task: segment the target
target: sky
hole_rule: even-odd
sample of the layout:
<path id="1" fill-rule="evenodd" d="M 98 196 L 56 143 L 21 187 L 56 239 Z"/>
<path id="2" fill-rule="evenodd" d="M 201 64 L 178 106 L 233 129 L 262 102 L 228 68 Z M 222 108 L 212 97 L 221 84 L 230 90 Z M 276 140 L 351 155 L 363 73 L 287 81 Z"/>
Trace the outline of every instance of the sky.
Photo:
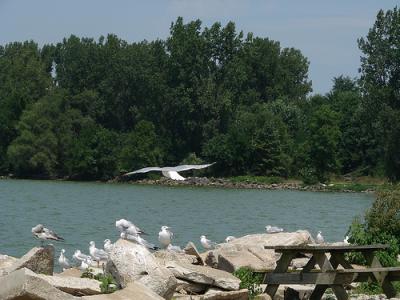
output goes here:
<path id="1" fill-rule="evenodd" d="M 128 0 L 116 0 L 112 1 L 100 0 L 0 0 L 0 44 L 4 45 L 10 42 L 17 41 L 33 40 L 42 45 L 46 43 L 56 43 L 73 34 L 78 36 L 96 38 L 112 33 L 129 42 L 137 42 L 145 39 L 149 41 L 159 38 L 164 39 L 168 36 L 171 23 L 179 16 L 183 17 L 185 22 L 200 19 L 204 26 L 210 26 L 215 22 L 220 22 L 224 25 L 229 21 L 235 22 L 238 31 L 253 32 L 255 36 L 264 37 L 279 41 L 282 47 L 293 47 L 301 50 L 310 62 L 309 77 L 312 81 L 314 93 L 327 93 L 331 89 L 333 78 L 342 75 L 357 77 L 361 54 L 357 46 L 357 39 L 366 35 L 373 24 L 379 9 L 393 9 L 399 2 L 390 0 L 381 1 L 375 0 L 352 1 L 340 0 L 333 1 L 313 0 L 250 0 L 148 0 L 144 1 Z"/>

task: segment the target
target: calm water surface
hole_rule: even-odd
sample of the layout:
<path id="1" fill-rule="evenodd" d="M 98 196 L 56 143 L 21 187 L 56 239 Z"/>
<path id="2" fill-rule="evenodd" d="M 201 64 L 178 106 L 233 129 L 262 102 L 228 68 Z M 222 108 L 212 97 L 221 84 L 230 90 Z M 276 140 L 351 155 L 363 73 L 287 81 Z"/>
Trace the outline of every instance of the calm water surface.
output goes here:
<path id="1" fill-rule="evenodd" d="M 296 191 L 243 190 L 229 189 L 151 186 L 142 186 L 125 184 L 82 183 L 70 182 L 17 180 L 0 180 L 0 253 L 16 256 L 20 256 L 39 243 L 31 236 L 31 227 L 41 222 L 65 238 L 65 242 L 55 244 L 57 253 L 61 247 L 66 249 L 69 257 L 76 248 L 88 253 L 88 242 L 93 239 L 99 247 L 105 238 L 109 238 L 113 241 L 119 237 L 115 227 L 115 220 L 122 218 L 129 219 L 149 233 L 148 239 L 153 242 L 157 242 L 158 231 L 162 225 L 169 225 L 175 234 L 174 244 L 184 246 L 190 239 L 199 246 L 199 236 L 205 234 L 214 241 L 223 241 L 227 235 L 241 236 L 246 234 L 263 232 L 266 224 L 282 226 L 287 230 L 308 229 L 313 235 L 320 229 L 327 241 L 341 241 L 354 217 L 363 214 L 373 201 L 373 195 L 363 194 L 302 192 Z"/>

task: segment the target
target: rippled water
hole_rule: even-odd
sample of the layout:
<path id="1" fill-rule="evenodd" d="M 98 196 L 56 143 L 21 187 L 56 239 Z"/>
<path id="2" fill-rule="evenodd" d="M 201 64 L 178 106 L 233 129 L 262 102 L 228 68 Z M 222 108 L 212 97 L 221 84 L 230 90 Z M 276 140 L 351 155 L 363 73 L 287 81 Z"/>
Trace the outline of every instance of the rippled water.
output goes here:
<path id="1" fill-rule="evenodd" d="M 221 241 L 228 235 L 242 236 L 246 234 L 263 232 L 265 225 L 271 224 L 281 226 L 287 230 L 308 229 L 314 234 L 320 229 L 328 241 L 341 241 L 355 215 L 363 215 L 365 210 L 371 205 L 374 196 L 366 194 L 326 193 L 295 191 L 245 190 L 212 188 L 145 186 L 125 184 L 83 183 L 69 182 L 17 180 L 0 180 L 0 253 L 19 257 L 39 242 L 31 236 L 31 227 L 39 223 L 43 223 L 65 238 L 65 243 L 56 243 L 57 251 L 61 248 L 65 248 L 69 257 L 76 248 L 88 253 L 88 241 L 93 240 L 100 246 L 105 238 L 109 238 L 113 241 L 117 239 L 118 233 L 115 228 L 115 219 L 126 218 L 132 221 L 150 234 L 148 239 L 157 243 L 157 234 L 162 225 L 169 225 L 175 234 L 174 244 L 184 246 L 189 239 L 199 245 L 199 236 L 204 233 L 212 240 Z"/>

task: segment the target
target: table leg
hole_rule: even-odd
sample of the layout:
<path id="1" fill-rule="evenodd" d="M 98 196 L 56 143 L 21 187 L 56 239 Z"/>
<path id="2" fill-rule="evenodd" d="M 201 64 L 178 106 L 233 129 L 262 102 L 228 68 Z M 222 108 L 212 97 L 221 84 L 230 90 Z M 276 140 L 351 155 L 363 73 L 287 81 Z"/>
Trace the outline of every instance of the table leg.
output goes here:
<path id="1" fill-rule="evenodd" d="M 316 262 L 319 266 L 321 270 L 321 272 L 324 272 L 328 270 L 334 270 L 334 268 L 330 261 L 327 257 L 325 253 L 315 253 L 314 255 Z M 317 300 L 321 299 L 324 293 L 329 286 L 330 285 L 316 285 L 316 286 L 310 297 L 310 300 Z M 348 299 L 348 295 L 342 285 L 331 285 L 332 289 L 336 296 L 338 300 L 346 300 Z M 336 261 L 335 260 L 334 263 L 337 267 Z"/>
<path id="2" fill-rule="evenodd" d="M 331 258 L 330 260 L 334 269 L 336 269 L 338 265 L 342 265 L 344 269 L 353 269 L 352 265 L 347 261 L 343 252 L 331 252 Z"/>
<path id="3" fill-rule="evenodd" d="M 374 279 L 380 284 L 385 294 L 388 298 L 391 298 L 396 296 L 396 291 L 390 280 L 387 278 L 388 272 L 373 272 Z M 368 265 L 372 268 L 378 268 L 383 266 L 381 264 L 375 255 L 371 252 L 363 252 L 363 256 L 364 256 L 366 260 Z"/>
<path id="4" fill-rule="evenodd" d="M 289 266 L 292 259 L 296 257 L 297 253 L 298 252 L 294 252 L 290 253 L 283 253 L 280 258 L 277 262 L 277 266 L 273 272 L 276 273 L 282 273 L 287 271 Z M 279 286 L 279 284 L 268 284 L 264 292 L 265 293 L 266 293 L 273 299 L 274 296 Z M 264 280 L 265 282 L 265 278 L 264 276 Z"/>

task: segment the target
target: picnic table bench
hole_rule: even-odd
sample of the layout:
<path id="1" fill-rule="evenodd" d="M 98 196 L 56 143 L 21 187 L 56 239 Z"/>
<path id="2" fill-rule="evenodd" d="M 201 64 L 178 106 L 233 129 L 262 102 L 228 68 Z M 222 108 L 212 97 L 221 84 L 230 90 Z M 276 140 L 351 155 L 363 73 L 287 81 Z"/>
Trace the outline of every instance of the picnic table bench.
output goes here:
<path id="1" fill-rule="evenodd" d="M 311 300 L 321 299 L 327 288 L 331 288 L 336 296 L 340 300 L 345 300 L 349 298 L 344 286 L 354 282 L 364 282 L 371 280 L 376 282 L 381 285 L 384 292 L 388 298 L 396 296 L 396 292 L 391 282 L 400 280 L 400 267 L 383 267 L 377 258 L 374 253 L 377 251 L 387 250 L 389 246 L 380 244 L 374 245 L 320 245 L 314 245 L 296 246 L 265 246 L 264 249 L 272 249 L 281 254 L 274 271 L 266 274 L 264 278 L 264 282 L 267 286 L 265 292 L 273 298 L 280 284 L 315 284 L 315 287 L 310 297 Z M 351 252 L 360 252 L 366 260 L 367 264 L 367 268 L 363 269 L 354 269 L 344 254 Z M 289 271 L 288 269 L 292 260 L 300 255 L 309 254 L 310 256 L 308 262 L 300 271 Z M 337 269 L 340 264 L 344 269 Z M 319 269 L 314 268 L 317 265 Z"/>

